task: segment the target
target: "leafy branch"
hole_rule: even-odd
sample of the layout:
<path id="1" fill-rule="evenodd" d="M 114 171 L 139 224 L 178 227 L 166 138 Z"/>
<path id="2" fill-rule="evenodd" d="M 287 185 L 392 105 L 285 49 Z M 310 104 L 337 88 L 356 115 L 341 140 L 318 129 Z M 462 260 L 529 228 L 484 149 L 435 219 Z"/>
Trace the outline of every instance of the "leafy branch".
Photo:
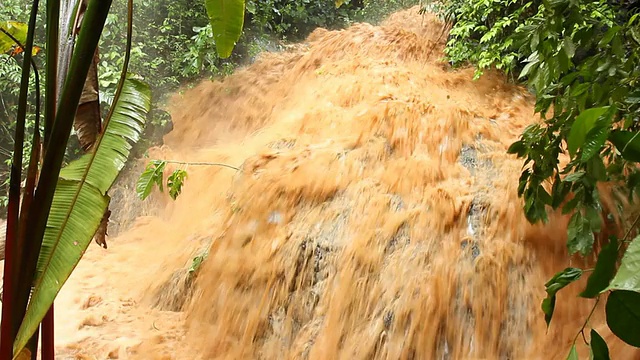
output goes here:
<path id="1" fill-rule="evenodd" d="M 151 193 L 156 185 L 162 193 L 164 190 L 164 171 L 167 164 L 176 164 L 190 166 L 217 166 L 229 168 L 237 171 L 241 170 L 237 167 L 223 163 L 203 162 L 186 162 L 170 160 L 151 160 L 143 172 L 140 176 L 136 184 L 136 193 L 141 200 L 145 200 Z M 187 170 L 177 169 L 172 172 L 167 178 L 166 185 L 169 195 L 173 200 L 177 199 L 188 176 Z"/>

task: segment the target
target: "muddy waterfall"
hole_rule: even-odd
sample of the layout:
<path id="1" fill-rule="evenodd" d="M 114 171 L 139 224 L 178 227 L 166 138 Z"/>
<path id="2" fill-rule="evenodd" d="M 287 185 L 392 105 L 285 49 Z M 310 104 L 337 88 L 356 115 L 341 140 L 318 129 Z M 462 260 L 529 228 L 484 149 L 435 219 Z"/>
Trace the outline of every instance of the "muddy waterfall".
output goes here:
<path id="1" fill-rule="evenodd" d="M 562 291 L 551 327 L 547 330 L 540 307 L 546 279 L 570 263 L 565 250 L 567 218 L 557 213 L 546 226 L 531 226 L 524 217 L 517 189 L 522 162 L 505 152 L 526 126 L 538 120 L 528 93 L 492 72 L 473 82 L 473 69 L 453 70 L 442 60 L 446 29 L 437 19 L 414 8 L 394 14 L 380 26 L 359 23 L 340 31 L 315 30 L 305 42 L 281 53 L 263 53 L 255 63 L 218 82 L 206 81 L 176 97 L 171 108 L 175 129 L 165 137 L 165 146 L 149 150 L 150 158 L 222 163 L 240 167 L 239 171 L 217 166 L 187 166 L 188 175 L 183 192 L 175 202 L 158 192 L 146 203 L 127 204 L 146 212 L 110 242 L 109 251 L 92 246 L 62 294 L 58 319 L 66 335 L 59 337 L 62 352 L 78 358 L 207 359 L 563 359 L 593 303 L 575 300 L 580 284 Z M 607 332 L 600 308 L 591 324 L 608 339 L 615 359 L 638 358 Z M 196 272 L 189 272 L 194 257 L 209 253 Z M 588 357 L 588 348 L 581 344 L 580 353 Z"/>

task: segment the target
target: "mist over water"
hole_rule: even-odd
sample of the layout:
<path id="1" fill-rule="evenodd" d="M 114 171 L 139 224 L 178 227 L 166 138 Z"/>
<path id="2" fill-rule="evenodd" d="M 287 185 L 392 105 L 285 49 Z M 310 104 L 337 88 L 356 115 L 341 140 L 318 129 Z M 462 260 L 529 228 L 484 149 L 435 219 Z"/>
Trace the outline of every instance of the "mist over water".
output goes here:
<path id="1" fill-rule="evenodd" d="M 111 241 L 107 253 L 91 248 L 61 299 L 68 318 L 83 318 L 81 325 L 71 324 L 58 341 L 68 353 L 83 358 L 194 359 L 564 359 L 593 302 L 575 298 L 584 285 L 583 281 L 560 292 L 552 325 L 547 331 L 540 305 L 546 280 L 570 263 L 565 250 L 567 217 L 552 213 L 548 226 L 531 226 L 524 217 L 517 189 L 522 163 L 505 152 L 527 125 L 539 120 L 527 93 L 493 72 L 473 82 L 473 69 L 453 70 L 441 60 L 447 29 L 431 15 L 420 16 L 417 7 L 394 14 L 380 26 L 359 23 L 343 31 L 315 30 L 304 43 L 282 53 L 265 53 L 252 65 L 219 82 L 206 81 L 175 98 L 171 109 L 175 129 L 165 137 L 165 146 L 150 150 L 150 158 L 198 162 L 219 162 L 242 167 L 238 172 L 218 166 L 189 166 L 184 190 L 175 202 L 158 193 L 151 199 L 151 215 L 137 219 L 133 227 Z M 613 359 L 636 359 L 640 354 L 620 344 L 604 325 L 603 309 L 598 309 L 591 324 L 609 341 Z M 186 273 L 194 257 L 210 247 L 209 254 L 193 279 Z M 587 346 L 580 345 L 581 356 L 588 356 Z"/>

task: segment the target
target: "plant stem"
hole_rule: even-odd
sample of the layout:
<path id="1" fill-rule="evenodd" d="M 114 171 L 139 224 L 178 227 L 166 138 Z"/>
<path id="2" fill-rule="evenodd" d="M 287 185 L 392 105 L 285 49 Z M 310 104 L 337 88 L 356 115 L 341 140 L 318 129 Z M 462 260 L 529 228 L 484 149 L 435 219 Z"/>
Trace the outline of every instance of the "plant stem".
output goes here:
<path id="1" fill-rule="evenodd" d="M 636 227 L 640 220 L 640 214 L 639 214 L 634 221 L 625 234 L 625 235 L 622 240 L 621 243 L 626 242 L 633 229 Z"/>
<path id="2" fill-rule="evenodd" d="M 57 84 L 56 80 L 58 75 L 59 35 L 60 13 L 60 0 L 47 0 L 46 9 L 46 19 L 47 23 L 46 32 L 46 69 L 47 81 L 45 87 L 45 112 L 43 143 L 43 148 L 46 149 L 54 122 L 57 102 Z"/>
<path id="3" fill-rule="evenodd" d="M 230 165 L 222 163 L 200 162 L 186 162 L 171 160 L 160 160 L 166 163 L 180 164 L 184 165 L 205 166 L 217 166 L 226 167 L 238 171 L 241 170 L 237 167 Z"/>
<path id="4" fill-rule="evenodd" d="M 55 356 L 54 335 L 54 305 L 52 304 L 50 308 L 42 322 L 41 326 L 42 340 L 42 360 L 54 360 Z"/>
<path id="5" fill-rule="evenodd" d="M 21 298 L 29 297 L 29 288 L 23 295 L 18 291 L 21 286 L 22 272 L 22 248 L 21 244 L 25 238 L 23 234 L 19 234 L 19 206 L 21 194 L 22 163 L 27 105 L 28 88 L 37 13 L 39 1 L 33 0 L 27 33 L 26 46 L 22 47 L 24 56 L 23 60 L 21 81 L 14 142 L 14 152 L 11 167 L 9 198 L 9 203 L 7 215 L 3 293 L 2 320 L 0 331 L 0 359 L 11 359 L 13 355 L 13 344 L 26 308 L 26 301 L 20 302 Z"/>
<path id="6" fill-rule="evenodd" d="M 584 335 L 584 330 L 595 311 L 600 300 L 600 297 L 597 297 L 595 302 L 588 316 L 585 320 L 581 328 L 576 335 L 573 341 L 574 346 L 577 340 L 578 336 L 582 335 L 584 342 L 588 345 Z"/>
<path id="7" fill-rule="evenodd" d="M 36 272 L 36 268 L 44 234 L 50 211 L 66 147 L 71 131 L 85 81 L 101 34 L 111 5 L 112 0 L 91 0 L 88 6 L 78 40 L 62 92 L 50 138 L 57 140 L 49 143 L 45 155 L 32 209 L 29 213 L 26 238 L 30 246 L 29 253 L 25 254 L 25 262 L 21 272 L 22 277 L 27 280 L 18 284 L 19 307 L 11 310 L 19 318 L 23 318 L 26 310 L 20 307 L 27 304 L 31 285 Z M 20 350 L 21 344 L 16 344 L 16 350 Z"/>

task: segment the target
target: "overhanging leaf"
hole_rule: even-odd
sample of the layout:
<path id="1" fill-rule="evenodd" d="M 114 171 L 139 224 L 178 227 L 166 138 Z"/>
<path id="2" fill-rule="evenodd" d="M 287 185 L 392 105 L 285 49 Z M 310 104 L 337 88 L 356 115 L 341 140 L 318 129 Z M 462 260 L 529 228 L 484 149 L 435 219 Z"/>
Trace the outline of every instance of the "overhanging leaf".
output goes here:
<path id="1" fill-rule="evenodd" d="M 141 200 L 145 200 L 150 194 L 155 183 L 159 188 L 162 192 L 163 172 L 167 162 L 161 161 L 151 161 L 147 166 L 145 170 L 141 175 L 136 184 L 136 193 Z"/>
<path id="2" fill-rule="evenodd" d="M 609 295 L 605 309 L 606 315 L 606 320 L 609 327 L 615 335 L 628 344 L 636 347 L 640 347 L 640 293 L 632 291 L 616 290 Z"/>
<path id="3" fill-rule="evenodd" d="M 616 238 L 612 237 L 611 241 L 605 246 L 599 254 L 593 273 L 589 276 L 585 290 L 580 295 L 581 297 L 590 298 L 595 298 L 604 289 L 608 286 L 615 273 L 615 269 L 618 253 L 618 242 Z"/>
<path id="4" fill-rule="evenodd" d="M 592 108 L 581 112 L 576 118 L 571 128 L 567 141 L 569 152 L 573 156 L 585 141 L 587 133 L 593 129 L 596 122 L 609 108 L 607 105 L 606 107 Z"/>
<path id="5" fill-rule="evenodd" d="M 556 274 L 545 284 L 547 296 L 542 303 L 542 309 L 545 315 L 545 320 L 548 326 L 552 318 L 555 306 L 556 294 L 558 291 L 580 278 L 582 274 L 582 270 L 577 268 L 567 268 Z"/>
<path id="6" fill-rule="evenodd" d="M 102 140 L 87 176 L 87 182 L 99 189 L 104 193 L 109 189 L 124 166 L 128 157 L 131 147 L 130 142 L 135 143 L 140 139 L 146 120 L 146 115 L 150 108 L 151 100 L 151 93 L 148 85 L 138 80 L 128 78 L 125 82 L 121 95 L 116 105 L 106 133 Z M 72 162 L 61 171 L 60 177 L 69 180 L 81 180 L 85 170 L 92 158 L 91 154 L 87 154 Z"/>
<path id="7" fill-rule="evenodd" d="M 227 58 L 231 55 L 232 51 L 240 37 L 242 32 L 244 22 L 245 0 L 205 0 L 205 6 L 211 23 L 217 52 L 221 58 Z"/>
<path id="8" fill-rule="evenodd" d="M 25 315 L 14 344 L 14 352 L 21 350 L 38 327 L 56 296 L 79 261 L 99 226 L 109 202 L 106 192 L 115 180 L 129 155 L 131 146 L 126 140 L 136 140 L 140 137 L 150 105 L 150 94 L 148 86 L 136 80 L 126 79 L 122 94 L 115 106 L 113 114 L 95 154 L 87 154 L 61 171 L 54 197 L 38 261 L 34 290 Z"/>
<path id="9" fill-rule="evenodd" d="M 181 193 L 182 187 L 187 176 L 186 171 L 182 170 L 175 170 L 168 178 L 167 185 L 170 197 L 174 200 L 176 200 L 177 196 Z"/>
<path id="10" fill-rule="evenodd" d="M 606 290 L 624 290 L 640 292 L 640 236 L 637 236 L 631 243 L 627 249 L 622 259 L 620 267 L 617 273 Z"/>

